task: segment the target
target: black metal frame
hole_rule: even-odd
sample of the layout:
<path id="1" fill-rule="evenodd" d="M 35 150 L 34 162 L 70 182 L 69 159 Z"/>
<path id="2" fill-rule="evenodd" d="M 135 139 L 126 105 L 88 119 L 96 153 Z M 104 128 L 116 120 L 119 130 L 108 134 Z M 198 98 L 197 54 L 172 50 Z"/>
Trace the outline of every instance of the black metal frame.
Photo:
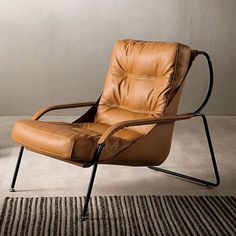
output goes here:
<path id="1" fill-rule="evenodd" d="M 215 187 L 219 186 L 220 182 L 220 179 L 218 170 L 215 156 L 212 143 L 208 126 L 207 121 L 207 120 L 204 114 L 200 113 L 198 114 L 197 114 L 193 117 L 197 117 L 199 116 L 202 118 L 206 135 L 210 153 L 214 171 L 216 182 L 211 182 L 194 177 L 186 175 L 176 172 L 161 168 L 153 166 L 152 166 L 147 167 L 153 170 L 163 172 L 167 174 L 175 176 L 200 184 L 205 185 L 209 187 Z"/>
<path id="2" fill-rule="evenodd" d="M 193 117 L 201 117 L 203 121 L 204 127 L 206 134 L 208 144 L 213 166 L 216 179 L 215 183 L 204 180 L 186 175 L 172 171 L 153 166 L 149 166 L 148 168 L 182 178 L 200 184 L 212 187 L 217 187 L 220 183 L 220 178 L 218 170 L 215 156 L 212 143 L 208 126 L 206 117 L 201 111 L 206 105 L 209 99 L 212 92 L 214 79 L 213 68 L 209 55 L 203 51 L 196 51 L 196 55 L 200 54 L 205 56 L 207 60 L 209 69 L 210 77 L 210 81 L 208 91 L 206 97 L 201 105 L 197 110 L 193 112 Z M 93 186 L 99 160 L 100 155 L 105 145 L 103 144 L 98 144 L 93 157 L 91 161 L 83 167 L 91 167 L 93 164 L 93 167 L 86 196 L 82 214 L 82 220 L 85 220 L 89 202 Z M 23 152 L 25 148 L 22 146 L 20 150 L 15 170 L 13 178 L 11 185 L 10 191 L 13 192 L 16 190 L 14 189 L 22 157 Z"/>
<path id="3" fill-rule="evenodd" d="M 96 149 L 91 163 L 88 167 L 92 165 L 93 165 L 93 167 L 90 179 L 89 184 L 87 191 L 87 192 L 83 209 L 82 216 L 82 220 L 88 219 L 86 218 L 86 214 L 90 198 L 94 181 L 97 168 L 99 160 L 100 155 L 102 150 L 105 145 L 103 144 L 99 144 Z"/>
<path id="4" fill-rule="evenodd" d="M 21 145 L 20 151 L 18 155 L 18 157 L 15 169 L 14 174 L 11 185 L 11 188 L 8 190 L 11 192 L 15 192 L 15 189 L 14 189 L 16 181 L 18 174 L 19 169 L 22 157 L 24 149 L 23 145 L 22 147 Z"/>
<path id="5" fill-rule="evenodd" d="M 205 185 L 209 187 L 215 187 L 219 186 L 220 182 L 220 178 L 217 166 L 216 160 L 212 143 L 208 126 L 207 120 L 205 115 L 201 112 L 204 108 L 208 102 L 212 92 L 213 88 L 214 79 L 214 75 L 212 63 L 210 59 L 210 57 L 206 52 L 202 51 L 196 51 L 196 56 L 199 55 L 203 55 L 207 59 L 210 77 L 209 85 L 207 94 L 203 102 L 193 113 L 193 117 L 198 117 L 200 116 L 202 118 L 206 135 L 210 153 L 214 171 L 216 182 L 211 182 L 197 178 L 179 173 L 161 168 L 153 166 L 149 166 L 148 168 L 158 171 L 185 179 L 200 184 Z"/>

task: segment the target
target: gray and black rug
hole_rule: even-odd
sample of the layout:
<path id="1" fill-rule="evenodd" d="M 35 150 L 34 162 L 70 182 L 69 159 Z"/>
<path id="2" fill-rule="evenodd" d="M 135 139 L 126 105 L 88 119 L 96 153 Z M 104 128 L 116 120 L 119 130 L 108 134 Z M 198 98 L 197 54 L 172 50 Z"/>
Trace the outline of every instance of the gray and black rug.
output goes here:
<path id="1" fill-rule="evenodd" d="M 4 204 L 0 218 L 0 235 L 54 235 L 147 235 L 236 235 L 236 197 L 223 197 L 163 196 L 113 196 L 99 197 L 93 197 L 89 209 L 89 219 L 83 222 L 80 218 L 82 207 L 85 199 L 81 197 L 54 197 L 26 198 L 6 198 Z"/>

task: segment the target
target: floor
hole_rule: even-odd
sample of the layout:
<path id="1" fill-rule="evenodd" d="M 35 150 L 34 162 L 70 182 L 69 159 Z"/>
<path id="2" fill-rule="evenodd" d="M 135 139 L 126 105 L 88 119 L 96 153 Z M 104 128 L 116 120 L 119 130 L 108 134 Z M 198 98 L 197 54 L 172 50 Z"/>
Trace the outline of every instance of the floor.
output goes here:
<path id="1" fill-rule="evenodd" d="M 92 195 L 146 195 L 150 194 L 161 195 L 236 195 L 236 116 L 209 116 L 208 120 L 220 174 L 221 178 L 221 185 L 217 188 L 209 188 L 178 179 L 165 174 L 156 172 L 145 167 L 110 166 L 102 165 L 99 166 Z M 8 191 L 13 174 L 18 153 L 19 147 L 11 141 L 10 134 L 12 126 L 17 119 L 21 119 L 23 117 L 14 117 L 0 116 L 0 210 L 5 196 L 81 196 L 85 195 L 88 182 L 90 177 L 91 169 L 85 169 L 44 156 L 27 151 L 24 154 L 16 185 L 17 192 L 11 193 Z M 213 181 L 213 173 L 210 158 L 202 124 L 200 118 L 193 118 L 193 120 L 177 122 L 175 129 L 171 152 L 167 160 L 162 166 L 167 168 L 198 177 Z M 75 117 L 53 116 L 44 118 L 50 120 L 72 121 Z"/>

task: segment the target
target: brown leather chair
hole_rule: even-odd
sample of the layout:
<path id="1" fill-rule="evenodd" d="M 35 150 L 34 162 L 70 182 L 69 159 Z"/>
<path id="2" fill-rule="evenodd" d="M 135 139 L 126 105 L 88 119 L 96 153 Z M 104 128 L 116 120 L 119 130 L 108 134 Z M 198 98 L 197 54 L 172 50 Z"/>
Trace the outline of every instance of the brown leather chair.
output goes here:
<path id="1" fill-rule="evenodd" d="M 181 177 L 208 186 L 218 186 L 220 181 L 206 118 L 201 112 L 210 97 L 213 83 L 213 71 L 211 62 L 208 54 L 202 51 L 192 50 L 187 46 L 179 43 L 151 42 L 132 40 L 119 40 L 115 44 L 110 65 L 102 94 L 97 101 L 53 106 L 42 109 L 35 113 L 31 119 L 17 121 L 12 132 L 12 138 L 22 146 L 19 155 L 16 168 L 11 187 L 13 192 L 22 155 L 23 148 L 83 167 L 93 166 L 92 173 L 82 217 L 85 217 L 97 167 L 98 163 L 103 164 L 138 166 L 148 166 L 153 169 Z M 156 167 L 163 163 L 168 156 L 170 150 L 173 130 L 175 121 L 183 120 L 198 116 L 202 117 L 206 133 L 216 177 L 216 184 L 207 181 L 173 172 Z M 210 83 L 207 95 L 203 103 L 195 112 L 177 115 L 178 106 L 186 75 L 193 61 L 198 54 L 204 55 L 208 62 L 210 74 Z M 39 121 L 40 117 L 46 113 L 53 110 L 73 108 L 90 106 L 89 110 L 82 116 L 72 123 Z"/>

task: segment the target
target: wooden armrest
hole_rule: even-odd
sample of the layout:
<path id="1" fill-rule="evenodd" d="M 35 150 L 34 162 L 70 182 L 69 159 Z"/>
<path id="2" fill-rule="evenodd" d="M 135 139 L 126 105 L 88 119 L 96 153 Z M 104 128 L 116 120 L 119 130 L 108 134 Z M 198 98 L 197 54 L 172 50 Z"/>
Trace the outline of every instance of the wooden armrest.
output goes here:
<path id="1" fill-rule="evenodd" d="M 87 102 L 77 103 L 67 104 L 55 105 L 43 108 L 42 108 L 35 113 L 32 117 L 33 120 L 37 120 L 46 113 L 53 110 L 67 109 L 72 108 L 84 107 L 91 106 L 97 103 L 94 101 L 91 102 Z"/>
<path id="2" fill-rule="evenodd" d="M 189 119 L 193 117 L 193 114 L 191 113 L 185 113 L 187 114 L 182 114 L 170 116 L 164 116 L 162 117 L 145 119 L 131 120 L 120 122 L 114 125 L 113 125 L 106 130 L 100 138 L 98 142 L 98 144 L 102 144 L 110 137 L 116 132 L 126 127 L 133 126 L 147 125 L 149 124 L 164 123 L 173 122 L 181 120 Z"/>

